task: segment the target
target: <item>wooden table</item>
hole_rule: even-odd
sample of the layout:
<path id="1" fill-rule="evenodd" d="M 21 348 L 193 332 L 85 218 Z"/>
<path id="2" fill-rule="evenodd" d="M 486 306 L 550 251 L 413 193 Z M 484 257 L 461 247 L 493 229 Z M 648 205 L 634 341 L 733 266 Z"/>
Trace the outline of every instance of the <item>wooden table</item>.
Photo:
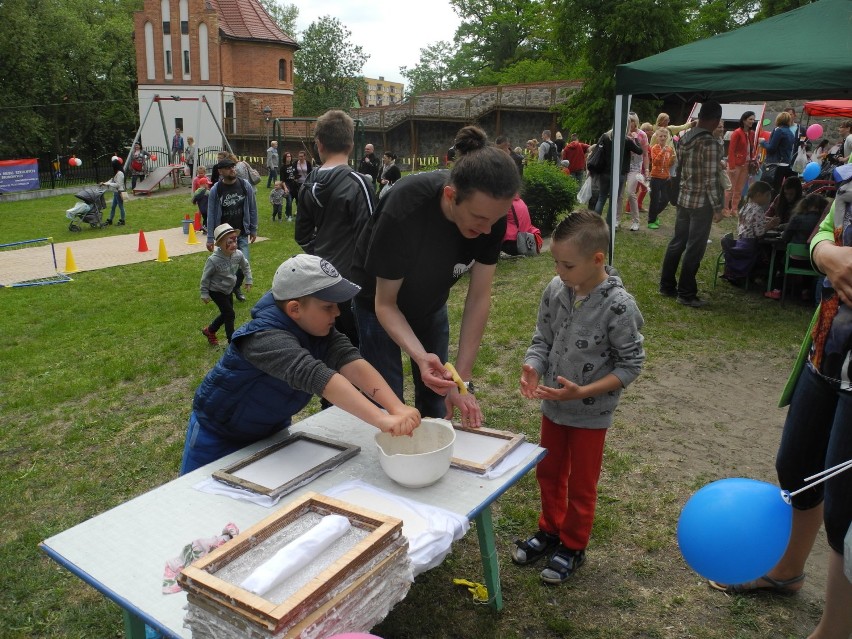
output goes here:
<path id="1" fill-rule="evenodd" d="M 160 630 L 167 637 L 190 639 L 191 633 L 183 627 L 185 593 L 161 595 L 161 584 L 165 562 L 195 538 L 217 535 L 228 522 L 235 522 L 242 531 L 275 511 L 256 504 L 198 491 L 192 487 L 212 473 L 287 436 L 287 431 L 273 438 L 255 444 L 148 492 L 42 542 L 41 549 L 61 565 L 123 608 L 126 636 L 132 639 L 145 639 L 145 624 Z M 394 483 L 381 470 L 374 441 L 376 429 L 339 409 L 330 408 L 294 425 L 292 431 L 301 430 L 360 446 L 361 452 L 335 469 L 283 498 L 279 503 L 279 508 L 308 491 L 321 492 L 345 481 L 359 479 L 390 492 L 463 515 L 476 523 L 485 583 L 488 588 L 491 606 L 499 611 L 503 605 L 490 504 L 518 481 L 544 457 L 546 450 L 538 447 L 519 464 L 500 478 L 490 479 L 453 468 L 433 486 L 410 490 Z"/>

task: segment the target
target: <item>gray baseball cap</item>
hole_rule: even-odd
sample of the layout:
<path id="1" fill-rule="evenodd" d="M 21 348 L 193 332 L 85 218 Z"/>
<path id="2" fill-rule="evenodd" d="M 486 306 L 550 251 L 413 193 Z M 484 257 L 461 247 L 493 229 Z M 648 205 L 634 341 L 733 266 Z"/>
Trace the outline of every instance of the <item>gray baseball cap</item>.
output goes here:
<path id="1" fill-rule="evenodd" d="M 279 266 L 273 278 L 272 293 L 275 300 L 280 301 L 295 299 L 305 296 L 312 296 L 324 301 L 339 303 L 351 300 L 362 288 L 342 277 L 332 264 L 318 256 L 301 254 L 287 260 Z"/>

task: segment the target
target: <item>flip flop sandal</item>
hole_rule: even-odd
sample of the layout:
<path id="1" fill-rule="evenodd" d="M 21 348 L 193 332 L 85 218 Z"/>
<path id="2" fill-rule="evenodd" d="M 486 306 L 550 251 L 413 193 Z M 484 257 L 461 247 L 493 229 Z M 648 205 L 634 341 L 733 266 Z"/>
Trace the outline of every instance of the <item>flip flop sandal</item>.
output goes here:
<path id="1" fill-rule="evenodd" d="M 534 563 L 547 554 L 559 544 L 559 537 L 555 535 L 539 530 L 525 541 L 515 540 L 516 548 L 512 549 L 512 562 L 518 565 L 528 565 Z"/>
<path id="2" fill-rule="evenodd" d="M 796 577 L 785 580 L 778 580 L 767 576 L 763 576 L 756 580 L 739 584 L 735 584 L 725 585 L 708 579 L 709 586 L 714 589 L 729 594 L 746 594 L 763 592 L 776 595 L 787 596 L 791 596 L 796 595 L 799 589 L 794 589 L 790 587 L 805 580 L 805 575 L 804 573 Z M 765 586 L 759 583 L 765 581 Z"/>

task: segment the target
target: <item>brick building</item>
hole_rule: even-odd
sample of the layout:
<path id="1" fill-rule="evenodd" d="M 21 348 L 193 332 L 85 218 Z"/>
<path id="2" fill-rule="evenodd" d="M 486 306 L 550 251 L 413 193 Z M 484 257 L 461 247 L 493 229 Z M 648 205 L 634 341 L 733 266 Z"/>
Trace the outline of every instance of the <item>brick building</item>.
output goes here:
<path id="1" fill-rule="evenodd" d="M 271 118 L 293 116 L 293 54 L 299 47 L 292 38 L 281 30 L 256 0 L 144 0 L 144 8 L 134 14 L 134 33 L 137 67 L 138 96 L 143 145 L 147 147 L 169 146 L 175 127 L 182 128 L 184 137 L 193 136 L 200 148 L 222 145 L 221 135 L 203 103 L 185 99 L 205 97 L 217 121 L 237 153 L 249 153 L 264 149 L 271 130 Z M 183 98 L 159 102 L 163 116 L 152 100 L 156 94 L 164 98 Z"/>

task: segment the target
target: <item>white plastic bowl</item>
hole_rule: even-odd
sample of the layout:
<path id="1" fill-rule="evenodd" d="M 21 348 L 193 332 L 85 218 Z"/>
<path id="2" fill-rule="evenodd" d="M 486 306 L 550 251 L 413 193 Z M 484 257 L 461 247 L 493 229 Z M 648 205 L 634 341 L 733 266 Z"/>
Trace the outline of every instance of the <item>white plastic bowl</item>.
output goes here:
<path id="1" fill-rule="evenodd" d="M 394 481 L 405 487 L 416 488 L 428 486 L 438 481 L 449 470 L 456 434 L 450 422 L 446 420 L 433 418 L 424 418 L 411 436 L 399 436 L 395 437 L 388 433 L 378 433 L 375 438 L 379 454 L 380 465 L 386 474 Z"/>

